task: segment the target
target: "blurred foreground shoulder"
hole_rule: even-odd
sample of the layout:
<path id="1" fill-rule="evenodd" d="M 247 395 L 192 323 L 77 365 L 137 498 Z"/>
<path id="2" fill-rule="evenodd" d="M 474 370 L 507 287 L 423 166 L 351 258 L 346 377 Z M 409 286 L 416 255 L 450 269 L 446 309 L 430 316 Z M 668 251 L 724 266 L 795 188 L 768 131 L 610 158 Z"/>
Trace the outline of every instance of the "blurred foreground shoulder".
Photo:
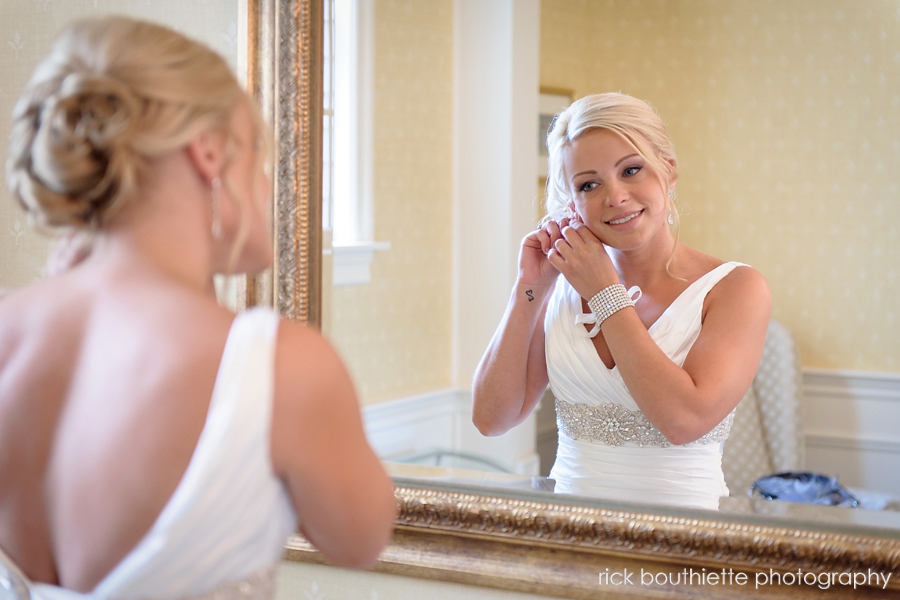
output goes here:
<path id="1" fill-rule="evenodd" d="M 293 322 L 281 321 L 276 352 L 275 398 L 273 409 L 272 447 L 273 465 L 277 474 L 286 481 L 300 521 L 301 532 L 331 562 L 340 566 L 365 567 L 373 563 L 390 539 L 397 510 L 392 484 L 380 462 L 365 438 L 359 404 L 350 376 L 334 348 L 321 334 L 312 328 Z"/>

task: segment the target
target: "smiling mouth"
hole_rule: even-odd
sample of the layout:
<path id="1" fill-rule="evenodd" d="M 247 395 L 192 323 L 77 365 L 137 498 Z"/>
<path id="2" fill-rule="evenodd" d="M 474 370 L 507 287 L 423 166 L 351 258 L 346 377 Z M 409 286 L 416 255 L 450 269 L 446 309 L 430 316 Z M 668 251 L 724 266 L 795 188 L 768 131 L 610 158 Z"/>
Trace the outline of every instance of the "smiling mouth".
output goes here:
<path id="1" fill-rule="evenodd" d="M 615 220 L 607 221 L 607 224 L 614 225 L 620 225 L 628 222 L 643 213 L 643 209 L 641 210 L 621 218 Z"/>

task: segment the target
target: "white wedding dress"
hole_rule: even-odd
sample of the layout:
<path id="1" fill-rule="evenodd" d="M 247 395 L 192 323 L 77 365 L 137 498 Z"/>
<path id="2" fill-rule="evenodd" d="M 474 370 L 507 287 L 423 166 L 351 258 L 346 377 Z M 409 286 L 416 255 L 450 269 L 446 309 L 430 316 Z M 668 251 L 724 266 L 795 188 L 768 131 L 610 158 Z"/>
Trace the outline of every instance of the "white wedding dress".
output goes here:
<path id="1" fill-rule="evenodd" d="M 644 416 L 629 392 L 617 368 L 608 369 L 601 360 L 584 325 L 589 319 L 582 316 L 582 299 L 561 275 L 548 304 L 545 321 L 545 349 L 550 386 L 556 400 L 559 440 L 556 460 L 550 474 L 556 492 L 624 501 L 716 510 L 720 496 L 728 494 L 721 466 L 722 447 L 733 422 L 733 412 L 711 431 L 691 444 L 673 446 Z M 700 332 L 703 303 L 708 291 L 741 263 L 730 262 L 720 265 L 694 282 L 672 303 L 648 330 L 652 338 L 673 362 L 681 366 Z"/>
<path id="2" fill-rule="evenodd" d="M 273 472 L 270 455 L 270 433 L 274 375 L 274 353 L 279 317 L 273 311 L 259 308 L 242 313 L 235 317 L 225 346 L 205 424 L 185 473 L 154 525 L 124 559 L 87 595 L 50 585 L 29 583 L 0 550 L 0 597 L 5 587 L 14 590 L 17 576 L 20 590 L 27 589 L 34 600 L 134 599 L 258 599 L 275 597 L 275 571 L 283 554 L 287 538 L 297 530 L 297 519 L 290 499 L 280 479 Z"/>

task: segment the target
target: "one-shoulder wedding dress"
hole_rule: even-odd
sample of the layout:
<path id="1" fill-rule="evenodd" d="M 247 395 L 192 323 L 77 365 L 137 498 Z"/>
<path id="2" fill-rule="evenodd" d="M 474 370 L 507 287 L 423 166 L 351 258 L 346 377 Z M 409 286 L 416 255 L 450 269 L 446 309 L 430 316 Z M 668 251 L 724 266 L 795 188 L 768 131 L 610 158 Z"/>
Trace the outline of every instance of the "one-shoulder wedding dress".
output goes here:
<path id="1" fill-rule="evenodd" d="M 81 594 L 50 585 L 29 583 L 0 550 L 0 593 L 5 585 L 13 589 L 18 576 L 20 591 L 27 589 L 34 600 L 134 599 L 258 599 L 275 597 L 275 570 L 283 554 L 287 538 L 296 531 L 297 519 L 290 499 L 280 479 L 274 474 L 270 457 L 270 431 L 274 376 L 274 352 L 279 318 L 272 310 L 259 308 L 239 314 L 233 321 L 226 343 L 203 430 L 182 480 L 151 528 L 125 558 L 88 594 Z"/>
<path id="2" fill-rule="evenodd" d="M 617 368 L 608 369 L 601 360 L 584 325 L 589 320 L 582 315 L 582 298 L 561 275 L 548 304 L 545 321 L 545 349 L 550 386 L 555 398 L 559 433 L 557 457 L 550 474 L 556 492 L 603 498 L 619 501 L 717 509 L 719 497 L 728 494 L 721 466 L 722 447 L 733 422 L 733 412 L 712 430 L 694 443 L 674 446 L 647 420 L 630 394 Z M 670 305 L 649 329 L 650 336 L 672 361 L 681 366 L 700 332 L 703 303 L 708 292 L 740 263 L 730 262 L 717 267 L 694 282 Z"/>

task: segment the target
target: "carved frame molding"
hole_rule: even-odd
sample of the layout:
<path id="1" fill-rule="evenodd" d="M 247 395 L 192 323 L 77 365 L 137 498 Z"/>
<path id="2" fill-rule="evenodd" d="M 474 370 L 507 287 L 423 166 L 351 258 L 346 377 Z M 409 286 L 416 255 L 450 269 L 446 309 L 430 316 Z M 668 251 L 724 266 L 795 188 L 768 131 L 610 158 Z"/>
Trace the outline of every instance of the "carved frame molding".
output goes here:
<path id="1" fill-rule="evenodd" d="M 538 544 L 563 544 L 567 547 L 658 556 L 660 552 L 710 564 L 738 565 L 750 569 L 769 568 L 788 571 L 848 571 L 871 569 L 887 574 L 900 570 L 900 540 L 829 531 L 817 531 L 765 524 L 592 506 L 581 504 L 510 498 L 469 491 L 398 486 L 395 491 L 401 508 L 400 522 L 403 526 L 520 540 Z"/>
<path id="2" fill-rule="evenodd" d="M 735 598 L 748 596 L 771 598 L 813 598 L 824 592 L 815 585 L 762 585 L 756 589 L 757 576 L 770 578 L 771 574 L 809 573 L 876 572 L 882 575 L 900 571 L 900 539 L 888 537 L 771 525 L 746 520 L 731 520 L 511 497 L 479 491 L 398 485 L 394 489 L 401 510 L 394 539 L 372 571 L 565 598 Z M 327 565 L 305 540 L 296 536 L 288 546 L 288 560 Z M 687 569 L 695 574 L 731 572 L 730 585 L 695 582 L 670 583 Z M 626 586 L 600 582 L 599 574 L 605 570 L 657 578 L 645 584 Z M 853 592 L 854 598 L 896 598 L 900 584 L 893 575 L 886 588 L 860 587 Z M 737 573 L 744 573 L 746 583 L 740 584 Z"/>
<path id="3" fill-rule="evenodd" d="M 248 279 L 246 294 L 246 306 L 260 304 L 273 306 L 284 316 L 317 326 L 321 325 L 322 207 L 322 141 L 323 43 L 324 3 L 320 0 L 248 0 L 248 81 L 251 92 L 257 99 L 267 120 L 273 125 L 274 150 L 272 215 L 275 263 L 272 272 Z"/>

